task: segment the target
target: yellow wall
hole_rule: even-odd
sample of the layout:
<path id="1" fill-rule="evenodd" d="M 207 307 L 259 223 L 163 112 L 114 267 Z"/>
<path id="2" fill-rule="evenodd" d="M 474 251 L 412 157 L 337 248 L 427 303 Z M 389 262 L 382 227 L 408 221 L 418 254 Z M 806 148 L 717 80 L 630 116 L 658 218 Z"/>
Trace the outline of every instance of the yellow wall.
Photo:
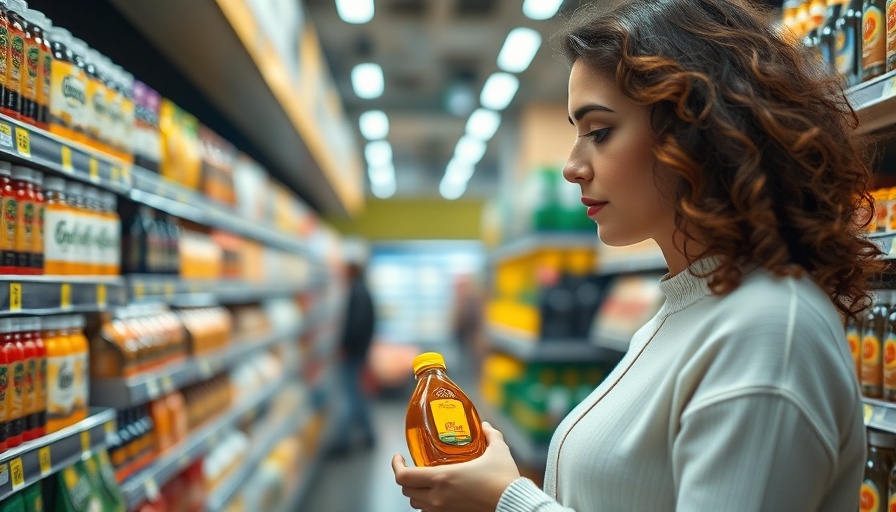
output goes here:
<path id="1" fill-rule="evenodd" d="M 483 200 L 461 199 L 453 201 L 430 199 L 403 199 L 397 198 L 382 200 L 368 198 L 362 212 L 352 218 L 327 218 L 328 223 L 343 234 L 361 236 L 369 240 L 461 240 L 480 239 L 482 218 Z"/>

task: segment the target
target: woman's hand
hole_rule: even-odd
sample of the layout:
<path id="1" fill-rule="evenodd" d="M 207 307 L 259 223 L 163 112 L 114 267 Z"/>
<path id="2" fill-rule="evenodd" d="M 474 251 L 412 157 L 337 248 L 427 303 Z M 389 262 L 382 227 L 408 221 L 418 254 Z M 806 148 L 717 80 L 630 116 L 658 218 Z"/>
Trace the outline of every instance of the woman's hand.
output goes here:
<path id="1" fill-rule="evenodd" d="M 508 485 L 521 475 L 500 432 L 490 426 L 486 421 L 482 424 L 488 445 L 483 455 L 469 462 L 433 467 L 407 467 L 402 456 L 397 454 L 391 459 L 396 482 L 402 487 L 403 494 L 410 498 L 410 504 L 413 508 L 433 512 L 492 512 L 496 509 L 499 499 Z"/>

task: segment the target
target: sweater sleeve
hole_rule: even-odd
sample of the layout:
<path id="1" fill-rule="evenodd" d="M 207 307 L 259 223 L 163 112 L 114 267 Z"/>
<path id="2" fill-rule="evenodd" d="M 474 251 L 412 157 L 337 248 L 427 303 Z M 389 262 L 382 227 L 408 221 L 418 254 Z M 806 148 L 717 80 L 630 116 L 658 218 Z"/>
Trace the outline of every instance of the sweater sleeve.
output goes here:
<path id="1" fill-rule="evenodd" d="M 567 508 L 562 506 L 544 492 L 531 480 L 524 478 L 518 478 L 507 487 L 502 495 L 495 512 L 573 512 L 573 509 Z"/>
<path id="2" fill-rule="evenodd" d="M 821 482 L 830 482 L 834 474 L 835 456 L 822 441 L 818 431 L 792 399 L 778 390 L 754 389 L 740 395 L 716 401 L 687 412 L 682 417 L 680 431 L 674 441 L 672 456 L 676 488 L 676 511 L 726 510 L 733 511 L 768 511 L 817 510 L 823 499 Z"/>

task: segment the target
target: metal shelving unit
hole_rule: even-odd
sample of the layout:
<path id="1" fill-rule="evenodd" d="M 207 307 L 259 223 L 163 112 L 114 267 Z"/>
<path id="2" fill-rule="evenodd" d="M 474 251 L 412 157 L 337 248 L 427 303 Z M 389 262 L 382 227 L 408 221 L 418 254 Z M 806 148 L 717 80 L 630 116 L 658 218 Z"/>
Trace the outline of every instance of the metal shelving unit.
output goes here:
<path id="1" fill-rule="evenodd" d="M 245 360 L 252 354 L 269 349 L 270 347 L 294 341 L 307 327 L 302 323 L 261 336 L 232 342 L 228 348 L 218 353 L 191 357 L 182 362 L 173 364 L 152 372 L 128 378 L 102 379 L 92 379 L 90 403 L 111 407 L 125 408 L 142 404 L 155 399 L 163 395 L 197 382 L 209 379 L 214 375 Z"/>
<path id="2" fill-rule="evenodd" d="M 622 357 L 623 353 L 610 348 L 593 345 L 588 340 L 566 339 L 540 339 L 527 333 L 495 325 L 490 325 L 487 331 L 493 347 L 526 362 L 602 362 L 615 363 Z"/>
<path id="3" fill-rule="evenodd" d="M 275 383 L 267 386 L 257 395 L 234 405 L 221 416 L 210 421 L 206 425 L 195 431 L 177 445 L 171 448 L 146 468 L 124 481 L 121 486 L 128 509 L 133 509 L 149 497 L 156 495 L 160 486 L 182 471 L 200 456 L 206 453 L 219 442 L 221 431 L 238 423 L 243 419 L 258 416 L 256 411 L 268 403 L 287 386 L 292 378 L 290 375 L 285 375 Z"/>
<path id="4" fill-rule="evenodd" d="M 256 439 L 249 452 L 240 463 L 240 467 L 223 482 L 207 497 L 205 509 L 209 512 L 224 510 L 261 463 L 280 441 L 299 430 L 309 422 L 311 415 L 311 411 L 304 411 L 292 415 L 280 424 L 271 425 L 262 432 L 257 432 L 252 435 Z"/>
<path id="5" fill-rule="evenodd" d="M 5 275 L 0 277 L 0 316 L 11 315 L 45 315 L 71 313 L 80 313 L 100 311 L 126 303 L 125 283 L 121 278 L 100 276 L 79 277 L 75 276 L 43 276 Z"/>
<path id="6" fill-rule="evenodd" d="M 0 502 L 19 490 L 78 462 L 87 454 L 106 446 L 108 437 L 115 432 L 116 412 L 110 409 L 91 409 L 90 416 L 74 425 L 6 451 L 0 455 Z"/>
<path id="7" fill-rule="evenodd" d="M 288 297 L 320 289 L 325 283 L 325 279 L 313 278 L 300 282 L 250 282 L 230 280 L 205 281 L 197 280 L 183 280 L 173 276 L 141 275 L 128 275 L 127 280 L 127 294 L 132 302 L 162 302 L 182 307 L 198 307 L 222 304 L 234 304 L 254 302 L 266 298 L 282 296 Z"/>
<path id="8" fill-rule="evenodd" d="M 852 106 L 859 118 L 858 133 L 869 133 L 884 128 L 896 125 L 896 74 L 896 70 L 864 83 L 855 86 L 846 91 L 848 101 Z"/>
<path id="9" fill-rule="evenodd" d="M 556 233 L 540 233 L 524 237 L 493 251 L 490 255 L 491 264 L 495 264 L 520 257 L 531 253 L 541 248 L 588 249 L 595 249 L 598 244 L 598 238 L 594 232 L 558 232 Z"/>

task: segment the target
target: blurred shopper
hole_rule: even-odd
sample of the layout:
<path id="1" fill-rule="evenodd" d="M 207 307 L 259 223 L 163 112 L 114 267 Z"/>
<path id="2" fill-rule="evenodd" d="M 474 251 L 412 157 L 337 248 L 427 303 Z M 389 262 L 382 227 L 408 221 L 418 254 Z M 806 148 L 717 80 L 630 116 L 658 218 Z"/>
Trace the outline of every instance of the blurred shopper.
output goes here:
<path id="1" fill-rule="evenodd" d="M 348 297 L 341 342 L 341 367 L 342 381 L 345 391 L 342 415 L 338 426 L 337 443 L 333 450 L 333 455 L 343 455 L 348 453 L 355 447 L 354 438 L 357 427 L 361 429 L 363 447 L 370 448 L 375 444 L 374 430 L 369 409 L 363 389 L 363 380 L 367 367 L 367 358 L 374 334 L 375 320 L 374 304 L 367 286 L 365 270 L 366 257 L 362 245 L 354 246 L 346 252 L 347 266 L 347 276 L 349 283 Z"/>
<path id="2" fill-rule="evenodd" d="M 866 455 L 862 400 L 840 316 L 854 316 L 869 304 L 868 279 L 883 270 L 879 251 L 863 234 L 873 207 L 867 154 L 854 131 L 855 117 L 838 83 L 781 36 L 750 0 L 630 0 L 593 13 L 578 11 L 560 42 L 570 63 L 568 113 L 576 135 L 563 175 L 581 188 L 582 199 L 603 243 L 618 247 L 653 238 L 661 248 L 670 271 L 659 284 L 667 300 L 656 316 L 634 335 L 627 354 L 605 381 L 558 426 L 550 446 L 543 490 L 521 476 L 499 431 L 485 426 L 489 449 L 475 461 L 438 467 L 408 468 L 399 454 L 392 459 L 394 475 L 413 507 L 431 512 L 520 511 L 856 511 Z"/>
<path id="3" fill-rule="evenodd" d="M 480 363 L 486 352 L 485 341 L 483 337 L 484 294 L 474 274 L 464 274 L 459 276 L 455 282 L 452 321 L 454 339 L 459 347 L 467 368 L 459 372 L 455 371 L 456 377 L 465 372 L 470 379 L 475 378 L 478 374 Z"/>

